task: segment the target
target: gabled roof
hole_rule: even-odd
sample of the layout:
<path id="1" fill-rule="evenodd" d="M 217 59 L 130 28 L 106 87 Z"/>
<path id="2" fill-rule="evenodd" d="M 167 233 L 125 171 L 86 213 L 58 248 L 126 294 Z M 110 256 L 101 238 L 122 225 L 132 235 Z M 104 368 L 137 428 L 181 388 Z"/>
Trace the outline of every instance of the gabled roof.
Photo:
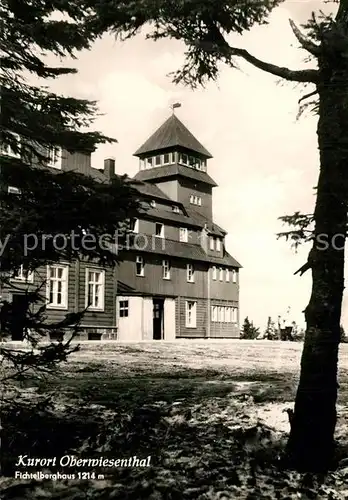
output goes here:
<path id="1" fill-rule="evenodd" d="M 181 147 L 197 153 L 207 158 L 212 158 L 212 156 L 198 140 L 193 135 L 181 121 L 173 114 L 166 120 L 134 154 L 134 156 L 141 156 L 147 153 L 174 147 Z"/>
<path id="2" fill-rule="evenodd" d="M 173 164 L 171 165 L 163 166 L 139 171 L 133 178 L 140 181 L 150 181 L 175 176 L 188 177 L 197 181 L 210 185 L 214 187 L 217 185 L 213 179 L 205 172 L 201 171 L 188 167 L 178 164 Z"/>

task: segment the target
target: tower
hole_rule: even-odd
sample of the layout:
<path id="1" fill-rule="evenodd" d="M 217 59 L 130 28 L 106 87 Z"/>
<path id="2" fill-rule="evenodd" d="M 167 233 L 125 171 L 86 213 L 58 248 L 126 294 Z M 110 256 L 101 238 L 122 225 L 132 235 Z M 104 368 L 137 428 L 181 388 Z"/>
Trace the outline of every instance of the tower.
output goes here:
<path id="1" fill-rule="evenodd" d="M 200 143 L 174 113 L 150 136 L 150 137 L 134 154 L 139 160 L 139 170 L 134 179 L 154 183 L 168 196 L 174 201 L 182 203 L 188 211 L 194 210 L 207 219 L 212 220 L 212 188 L 218 185 L 207 173 L 207 161 L 213 157 L 206 148 Z"/>

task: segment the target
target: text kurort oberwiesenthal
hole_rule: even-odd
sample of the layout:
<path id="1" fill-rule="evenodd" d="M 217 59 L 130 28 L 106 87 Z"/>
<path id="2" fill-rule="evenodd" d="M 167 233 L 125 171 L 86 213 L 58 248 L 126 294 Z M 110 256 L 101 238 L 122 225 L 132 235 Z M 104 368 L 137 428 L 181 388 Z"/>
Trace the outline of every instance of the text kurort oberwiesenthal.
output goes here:
<path id="1" fill-rule="evenodd" d="M 26 455 L 19 455 L 16 465 L 18 467 L 56 466 L 59 465 L 62 467 L 133 467 L 150 467 L 151 456 L 144 458 L 138 458 L 136 455 L 128 458 L 123 458 L 111 459 L 102 457 L 98 458 L 79 458 L 73 455 L 64 455 L 58 459 L 58 457 L 44 458 L 33 458 Z"/>

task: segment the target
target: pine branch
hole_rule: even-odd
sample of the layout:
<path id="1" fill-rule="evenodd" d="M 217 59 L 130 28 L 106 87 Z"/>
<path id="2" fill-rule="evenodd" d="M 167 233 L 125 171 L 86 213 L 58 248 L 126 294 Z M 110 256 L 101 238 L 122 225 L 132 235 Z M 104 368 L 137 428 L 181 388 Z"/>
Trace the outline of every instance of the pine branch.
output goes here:
<path id="1" fill-rule="evenodd" d="M 319 56 L 321 52 L 321 51 L 320 47 L 312 42 L 312 41 L 305 37 L 296 25 L 291 19 L 289 19 L 289 23 L 294 34 L 297 39 L 303 48 L 315 56 Z"/>
<path id="2" fill-rule="evenodd" d="M 266 72 L 282 78 L 288 81 L 295 81 L 305 83 L 317 83 L 319 80 L 318 71 L 310 69 L 306 70 L 292 70 L 286 67 L 281 67 L 261 60 L 257 58 L 250 54 L 247 50 L 233 47 L 229 47 L 229 52 L 231 56 L 235 56 L 240 57 L 259 69 Z"/>
<path id="3" fill-rule="evenodd" d="M 311 269 L 312 265 L 308 262 L 305 264 L 294 273 L 294 275 L 300 274 L 301 277 L 307 270 Z"/>
<path id="4" fill-rule="evenodd" d="M 309 253 L 308 256 L 307 262 L 293 274 L 295 275 L 300 274 L 301 277 L 306 271 L 307 271 L 312 268 L 313 264 L 313 260 L 314 248 L 312 248 Z"/>
<path id="5" fill-rule="evenodd" d="M 257 58 L 244 49 L 230 46 L 217 26 L 216 23 L 211 22 L 209 25 L 209 30 L 203 39 L 195 42 L 199 47 L 213 56 L 219 54 L 220 59 L 225 59 L 227 63 L 234 67 L 233 57 L 240 57 L 259 69 L 266 72 L 282 78 L 289 81 L 295 81 L 305 83 L 317 83 L 319 80 L 318 71 L 310 69 L 306 70 L 292 70 L 286 67 L 281 67 L 264 61 Z"/>
<path id="6" fill-rule="evenodd" d="M 298 104 L 299 104 L 303 101 L 310 97 L 314 96 L 314 95 L 318 94 L 318 90 L 316 88 L 315 90 L 307 94 L 306 94 L 299 99 Z"/>

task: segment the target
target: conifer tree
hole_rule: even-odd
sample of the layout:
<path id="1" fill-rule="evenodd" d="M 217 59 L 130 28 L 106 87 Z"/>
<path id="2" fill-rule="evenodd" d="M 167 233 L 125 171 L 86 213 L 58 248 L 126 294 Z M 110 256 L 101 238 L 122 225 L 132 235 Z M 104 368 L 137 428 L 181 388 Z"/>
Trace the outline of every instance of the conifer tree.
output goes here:
<path id="1" fill-rule="evenodd" d="M 47 86 L 46 81 L 70 73 L 75 73 L 75 69 L 60 64 L 56 66 L 49 64 L 47 56 L 55 56 L 64 62 L 65 55 L 75 57 L 78 50 L 89 48 L 95 37 L 86 25 L 90 10 L 85 2 L 53 0 L 48 2 L 20 0 L 16 1 L 4 0 L 0 7 L 0 96 L 1 100 L 0 171 L 0 258 L 1 270 L 0 283 L 2 290 L 16 287 L 10 279 L 22 264 L 27 272 L 58 261 L 85 258 L 112 266 L 120 258 L 112 245 L 116 231 L 123 237 L 127 231 L 127 219 L 135 215 L 139 207 L 137 192 L 126 177 L 117 177 L 109 183 L 97 182 L 91 178 L 74 172 L 54 172 L 46 168 L 50 152 L 62 150 L 71 153 L 90 154 L 99 144 L 116 141 L 91 128 L 97 112 L 97 103 L 52 93 Z M 49 324 L 46 319 L 45 310 L 42 300 L 42 288 L 27 292 L 27 309 L 22 327 L 26 338 L 34 348 L 42 336 L 69 328 L 75 333 L 84 311 L 68 315 L 63 321 Z M 73 350 L 69 341 L 43 346 L 38 352 L 14 351 L 3 346 L 1 355 L 17 369 L 12 375 L 23 374 L 31 369 L 50 370 Z M 2 339 L 9 336 L 17 319 L 11 312 L 11 303 L 2 297 L 0 314 Z M 46 245 L 39 244 L 29 252 L 25 252 L 25 239 L 30 233 L 41 243 L 44 235 Z M 93 247 L 81 244 L 86 233 L 93 236 L 97 243 Z M 63 248 L 54 241 L 56 234 L 65 238 L 68 244 Z M 17 193 L 8 193 L 8 185 L 16 187 Z M 101 234 L 110 235 L 98 244 Z"/>
<path id="2" fill-rule="evenodd" d="M 312 247 L 307 261 L 298 272 L 302 274 L 308 270 L 312 271 L 312 294 L 305 312 L 307 326 L 301 365 L 301 374 L 287 450 L 289 463 L 300 470 L 324 471 L 331 466 L 334 454 L 334 433 L 336 422 L 337 376 L 338 349 L 340 341 L 340 324 L 344 279 L 344 247 L 347 225 L 348 175 L 348 160 L 347 133 L 348 127 L 348 0 L 336 0 L 337 8 L 334 14 L 325 17 L 321 12 L 313 13 L 306 25 L 300 28 L 290 21 L 295 40 L 311 61 L 316 61 L 318 67 L 295 70 L 259 59 L 243 48 L 232 45 L 230 35 L 234 33 L 242 34 L 254 25 L 267 22 L 267 15 L 283 1 L 279 0 L 234 1 L 198 0 L 160 0 L 155 2 L 151 0 L 114 2 L 102 0 L 95 5 L 96 15 L 90 26 L 94 30 L 102 32 L 110 30 L 120 38 L 132 37 L 148 24 L 146 37 L 155 40 L 166 37 L 183 41 L 186 46 L 186 60 L 183 68 L 174 74 L 174 80 L 196 87 L 208 80 L 217 79 L 221 63 L 236 69 L 239 60 L 244 60 L 261 70 L 288 81 L 301 83 L 311 88 L 302 98 L 302 105 L 310 105 L 319 116 L 317 134 L 320 153 L 320 169 L 314 214 L 307 217 L 297 213 L 288 222 L 296 222 L 296 217 L 300 216 L 300 237 L 307 234 L 307 222 L 314 222 L 309 234 Z"/>
<path id="3" fill-rule="evenodd" d="M 240 338 L 243 339 L 253 340 L 254 339 L 258 336 L 259 332 L 259 328 L 255 327 L 252 321 L 250 321 L 248 317 L 246 317 L 243 324 Z"/>

